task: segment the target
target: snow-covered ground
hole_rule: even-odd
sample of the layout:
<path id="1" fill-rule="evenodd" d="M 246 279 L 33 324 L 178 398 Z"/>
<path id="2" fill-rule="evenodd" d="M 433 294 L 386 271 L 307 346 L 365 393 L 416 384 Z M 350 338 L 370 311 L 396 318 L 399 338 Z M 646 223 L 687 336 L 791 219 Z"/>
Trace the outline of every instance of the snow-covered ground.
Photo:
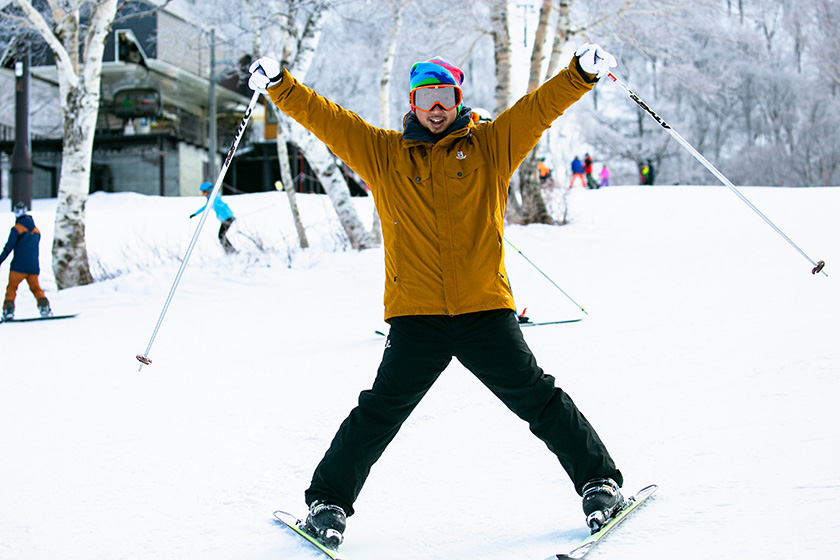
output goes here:
<path id="1" fill-rule="evenodd" d="M 382 351 L 382 251 L 348 251 L 324 196 L 299 196 L 313 249 L 299 252 L 282 192 L 226 197 L 238 218 L 232 239 L 242 252 L 225 258 L 214 236 L 219 224 L 211 215 L 150 353 L 153 364 L 137 371 L 182 256 L 197 222 L 187 218 L 204 200 L 97 194 L 89 199 L 87 237 L 93 270 L 112 279 L 57 293 L 49 263 L 55 200 L 35 201 L 34 216 L 42 233 L 42 281 L 57 313 L 79 312 L 72 320 L 0 325 L 0 558 L 14 560 L 174 559 L 179 560 L 304 560 L 318 557 L 272 521 L 271 512 L 279 507 L 303 514 L 303 490 L 341 420 L 373 379 Z M 506 237 L 590 313 L 582 322 L 527 329 L 526 336 L 540 363 L 572 396 L 596 427 L 625 474 L 628 492 L 655 481 L 661 488 L 651 504 L 591 554 L 593 559 L 830 558 L 840 557 L 840 343 L 840 189 L 744 188 L 743 193 L 814 259 L 826 259 L 828 277 L 811 275 L 809 263 L 724 187 L 619 187 L 571 193 L 572 225 L 509 227 Z M 374 469 L 349 523 L 343 553 L 352 560 L 541 560 L 585 534 L 579 500 L 560 466 L 540 442 L 457 362 L 453 362 Z M 535 321 L 580 317 L 580 310 L 508 246 L 508 266 L 518 304 Z M 35 302 L 23 286 L 18 294 L 18 317 L 35 315 Z M 6 210 L 0 216 L 0 236 L 14 223 Z M 370 200 L 358 200 L 362 218 L 370 218 Z M 0 268 L 4 285 L 9 261 Z"/>

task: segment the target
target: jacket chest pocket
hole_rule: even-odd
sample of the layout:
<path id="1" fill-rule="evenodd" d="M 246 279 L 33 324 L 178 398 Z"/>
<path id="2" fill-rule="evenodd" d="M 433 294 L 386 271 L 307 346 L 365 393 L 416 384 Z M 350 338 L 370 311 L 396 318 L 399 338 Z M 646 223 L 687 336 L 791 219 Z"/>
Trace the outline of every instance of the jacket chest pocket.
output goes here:
<path id="1" fill-rule="evenodd" d="M 415 186 L 428 184 L 431 173 L 431 167 L 428 153 L 424 151 L 415 154 L 411 154 L 412 157 L 398 161 L 395 166 L 395 171 L 403 181 L 406 181 Z"/>
<path id="2" fill-rule="evenodd" d="M 453 149 L 446 157 L 445 175 L 448 180 L 456 181 L 463 180 L 476 180 L 474 176 L 486 163 L 475 150 L 469 150 Z"/>
<path id="3" fill-rule="evenodd" d="M 432 190 L 431 168 L 428 155 L 424 158 L 419 156 L 398 162 L 393 169 L 392 184 L 386 186 L 385 191 L 384 203 L 390 216 L 395 219 L 403 218 L 406 213 L 415 214 L 433 213 L 433 206 L 434 196 Z"/>

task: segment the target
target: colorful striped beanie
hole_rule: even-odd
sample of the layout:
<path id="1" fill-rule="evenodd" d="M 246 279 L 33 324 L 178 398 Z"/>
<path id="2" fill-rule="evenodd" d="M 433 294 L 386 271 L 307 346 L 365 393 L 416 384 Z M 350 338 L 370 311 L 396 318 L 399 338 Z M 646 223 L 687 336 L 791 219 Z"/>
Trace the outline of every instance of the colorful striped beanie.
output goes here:
<path id="1" fill-rule="evenodd" d="M 464 74 L 462 70 L 439 57 L 436 57 L 423 62 L 418 62 L 413 65 L 410 72 L 410 89 L 413 90 L 418 87 L 422 86 L 442 84 L 459 86 L 460 87 L 464 80 Z"/>

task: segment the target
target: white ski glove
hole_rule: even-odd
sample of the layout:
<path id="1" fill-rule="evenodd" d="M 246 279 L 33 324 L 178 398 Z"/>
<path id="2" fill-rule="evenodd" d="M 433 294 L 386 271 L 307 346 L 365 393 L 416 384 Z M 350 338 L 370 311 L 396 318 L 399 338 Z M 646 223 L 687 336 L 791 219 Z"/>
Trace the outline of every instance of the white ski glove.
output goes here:
<path id="1" fill-rule="evenodd" d="M 268 88 L 278 84 L 282 81 L 282 72 L 279 63 L 274 59 L 267 57 L 261 57 L 252 63 L 249 69 L 251 74 L 248 84 L 251 90 L 265 92 Z"/>
<path id="2" fill-rule="evenodd" d="M 605 76 L 610 70 L 610 68 L 617 66 L 617 62 L 614 56 L 603 49 L 603 48 L 596 44 L 587 43 L 580 47 L 575 53 L 581 68 L 586 72 L 594 75 L 598 78 Z"/>

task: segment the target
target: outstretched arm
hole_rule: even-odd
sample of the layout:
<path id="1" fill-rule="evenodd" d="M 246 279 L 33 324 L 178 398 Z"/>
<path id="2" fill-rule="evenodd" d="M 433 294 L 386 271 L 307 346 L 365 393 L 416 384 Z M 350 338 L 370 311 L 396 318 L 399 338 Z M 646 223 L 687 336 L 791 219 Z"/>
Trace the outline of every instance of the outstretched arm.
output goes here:
<path id="1" fill-rule="evenodd" d="M 368 182 L 376 182 L 388 162 L 388 145 L 400 137 L 399 132 L 382 129 L 369 124 L 353 112 L 347 110 L 299 82 L 285 69 L 281 70 L 276 62 L 264 57 L 254 62 L 251 67 L 250 88 L 257 90 L 264 90 L 277 107 L 325 143 L 333 153 L 357 172 Z"/>
<path id="2" fill-rule="evenodd" d="M 615 58 L 597 45 L 587 44 L 580 48 L 570 62 L 569 67 L 562 70 L 556 75 L 538 88 L 522 97 L 511 107 L 499 115 L 488 127 L 490 135 L 491 157 L 497 157 L 496 165 L 501 173 L 509 177 L 537 143 L 545 130 L 572 105 L 591 89 L 601 76 L 606 74 L 611 66 L 616 66 Z"/>

